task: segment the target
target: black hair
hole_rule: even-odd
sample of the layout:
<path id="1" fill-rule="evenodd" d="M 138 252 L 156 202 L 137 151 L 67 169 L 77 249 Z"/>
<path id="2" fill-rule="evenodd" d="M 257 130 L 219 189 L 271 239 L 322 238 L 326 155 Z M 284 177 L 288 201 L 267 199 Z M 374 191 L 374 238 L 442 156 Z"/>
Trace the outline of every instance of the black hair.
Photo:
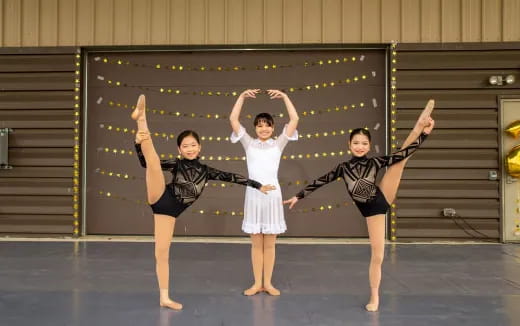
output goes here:
<path id="1" fill-rule="evenodd" d="M 358 134 L 360 134 L 366 136 L 368 139 L 370 143 L 371 139 L 371 135 L 369 131 L 367 129 L 363 128 L 357 128 L 351 131 L 353 132 L 350 133 L 350 137 L 349 141 L 351 142 L 354 136 Z"/>
<path id="2" fill-rule="evenodd" d="M 184 130 L 178 135 L 177 139 L 177 143 L 178 147 L 180 147 L 183 140 L 185 138 L 189 136 L 192 136 L 196 140 L 198 144 L 200 144 L 200 140 L 199 136 L 195 131 L 191 130 Z"/>
<path id="3" fill-rule="evenodd" d="M 254 120 L 254 126 L 256 127 L 258 124 L 263 122 L 267 124 L 271 127 L 274 125 L 274 120 L 271 114 L 267 113 L 261 113 L 257 115 Z"/>

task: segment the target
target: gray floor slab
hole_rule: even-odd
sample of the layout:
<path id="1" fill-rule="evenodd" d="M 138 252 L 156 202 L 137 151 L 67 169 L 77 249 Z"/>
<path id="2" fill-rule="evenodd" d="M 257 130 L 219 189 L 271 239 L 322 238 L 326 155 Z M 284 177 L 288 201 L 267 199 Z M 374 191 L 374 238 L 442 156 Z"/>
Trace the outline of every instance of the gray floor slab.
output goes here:
<path id="1" fill-rule="evenodd" d="M 6 242 L 0 242 L 0 326 L 50 325 L 147 325 L 242 326 L 369 325 L 373 326 L 388 325 L 520 325 L 520 245 L 387 245 L 383 271 L 382 300 L 379 313 L 367 313 L 364 309 L 368 292 L 367 270 L 370 251 L 368 245 L 278 245 L 274 283 L 282 292 L 282 297 L 273 297 L 263 294 L 245 298 L 240 292 L 252 283 L 248 244 L 230 244 L 174 243 L 172 249 L 172 296 L 185 305 L 185 310 L 178 312 L 158 307 L 152 243 L 98 242 Z"/>

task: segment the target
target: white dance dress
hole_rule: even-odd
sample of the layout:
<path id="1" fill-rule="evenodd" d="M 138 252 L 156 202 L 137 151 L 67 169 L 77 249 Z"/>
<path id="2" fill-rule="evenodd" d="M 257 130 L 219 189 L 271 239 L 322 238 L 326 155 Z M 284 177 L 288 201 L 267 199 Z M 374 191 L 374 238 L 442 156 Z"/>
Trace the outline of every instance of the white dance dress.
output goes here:
<path id="1" fill-rule="evenodd" d="M 284 217 L 283 201 L 280 186 L 278 180 L 278 170 L 281 157 L 283 150 L 289 141 L 294 141 L 298 140 L 298 134 L 296 130 L 291 137 L 286 136 L 286 126 L 281 135 L 275 140 L 271 138 L 266 141 L 262 141 L 258 139 L 254 139 L 248 134 L 243 126 L 241 126 L 238 135 L 233 132 L 230 139 L 233 144 L 240 141 L 244 148 L 246 155 L 249 178 L 257 181 L 264 185 L 270 184 L 275 186 L 276 190 L 270 191 L 267 195 L 255 189 L 249 187 L 246 189 L 244 209 L 244 218 L 242 226 L 242 230 L 246 233 L 251 234 L 280 234 L 285 232 L 287 228 Z"/>

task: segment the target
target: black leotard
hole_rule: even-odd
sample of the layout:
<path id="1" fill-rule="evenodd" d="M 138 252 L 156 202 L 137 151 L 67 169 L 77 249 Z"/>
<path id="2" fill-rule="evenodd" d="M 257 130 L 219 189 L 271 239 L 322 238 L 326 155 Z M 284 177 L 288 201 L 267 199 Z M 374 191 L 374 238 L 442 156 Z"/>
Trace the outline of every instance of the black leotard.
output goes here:
<path id="1" fill-rule="evenodd" d="M 347 189 L 352 198 L 363 215 L 366 217 L 379 214 L 385 214 L 390 206 L 382 193 L 375 183 L 377 174 L 381 169 L 399 162 L 412 155 L 427 137 L 427 134 L 423 133 L 414 142 L 407 147 L 390 155 L 368 158 L 366 156 L 360 157 L 354 157 L 348 161 L 341 163 L 328 173 L 315 180 L 296 195 L 297 199 L 302 199 L 320 187 L 340 178 L 344 180 Z"/>
<path id="2" fill-rule="evenodd" d="M 263 186 L 259 182 L 249 179 L 240 175 L 219 170 L 200 163 L 198 159 L 191 160 L 183 159 L 174 159 L 170 160 L 161 160 L 161 166 L 162 170 L 171 172 L 173 177 L 172 181 L 167 185 L 163 194 L 157 202 L 151 205 L 152 209 L 155 214 L 162 214 L 174 217 L 178 217 L 182 212 L 196 201 L 203 191 L 208 180 L 216 180 L 234 183 L 259 189 Z M 146 162 L 140 144 L 135 144 L 136 152 L 142 167 L 146 167 Z"/>

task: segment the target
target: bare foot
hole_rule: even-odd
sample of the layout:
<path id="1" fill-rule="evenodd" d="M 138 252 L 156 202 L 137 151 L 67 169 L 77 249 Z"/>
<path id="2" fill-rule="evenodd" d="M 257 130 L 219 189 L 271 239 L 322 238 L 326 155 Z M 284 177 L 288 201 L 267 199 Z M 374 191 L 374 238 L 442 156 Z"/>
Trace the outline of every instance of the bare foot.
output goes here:
<path id="1" fill-rule="evenodd" d="M 378 297 L 374 298 L 375 297 L 371 297 L 369 303 L 365 306 L 366 310 L 370 312 L 374 312 L 378 311 L 379 299 Z"/>
<path id="2" fill-rule="evenodd" d="M 264 287 L 264 291 L 270 295 L 275 296 L 280 296 L 281 292 L 273 286 L 271 285 L 272 286 L 268 286 Z"/>
<path id="3" fill-rule="evenodd" d="M 161 301 L 160 304 L 161 307 L 169 308 L 175 310 L 182 310 L 183 306 L 183 305 L 179 303 L 169 299 L 167 300 Z"/>
<path id="4" fill-rule="evenodd" d="M 144 95 L 140 95 L 138 99 L 138 101 L 136 107 L 133 112 L 132 111 L 131 118 L 134 120 L 138 120 L 145 119 L 145 97 Z"/>
<path id="5" fill-rule="evenodd" d="M 263 289 L 262 287 L 257 285 L 254 285 L 242 293 L 246 296 L 252 296 L 260 292 L 264 291 L 264 287 Z"/>

